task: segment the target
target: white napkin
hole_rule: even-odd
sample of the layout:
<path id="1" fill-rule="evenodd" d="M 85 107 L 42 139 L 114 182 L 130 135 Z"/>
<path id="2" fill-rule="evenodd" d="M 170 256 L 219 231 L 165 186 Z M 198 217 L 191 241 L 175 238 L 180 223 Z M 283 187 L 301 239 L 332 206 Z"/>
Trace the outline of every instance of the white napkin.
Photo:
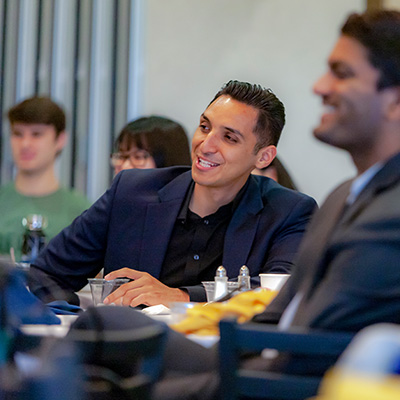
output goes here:
<path id="1" fill-rule="evenodd" d="M 167 307 L 161 304 L 158 305 L 150 306 L 142 309 L 141 311 L 146 314 L 151 315 L 170 315 L 171 313 L 170 309 Z"/>

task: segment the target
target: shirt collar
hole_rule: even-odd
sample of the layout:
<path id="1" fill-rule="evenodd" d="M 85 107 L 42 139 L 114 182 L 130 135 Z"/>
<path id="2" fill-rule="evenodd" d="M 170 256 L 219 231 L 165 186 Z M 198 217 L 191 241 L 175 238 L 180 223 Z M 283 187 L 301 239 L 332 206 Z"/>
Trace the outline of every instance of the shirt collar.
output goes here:
<path id="1" fill-rule="evenodd" d="M 347 196 L 346 204 L 349 205 L 353 204 L 356 199 L 362 191 L 372 179 L 380 170 L 383 166 L 383 162 L 378 162 L 365 171 L 361 175 L 354 179 L 350 188 L 350 192 L 348 198 Z"/>
<path id="2" fill-rule="evenodd" d="M 183 221 L 181 222 L 185 222 L 188 214 L 190 201 L 193 194 L 195 182 L 192 180 L 187 191 L 184 201 L 177 217 L 177 219 Z M 249 179 L 248 179 L 245 184 L 240 190 L 232 202 L 227 204 L 231 206 L 231 210 L 232 214 L 235 211 L 239 204 L 249 184 Z"/>

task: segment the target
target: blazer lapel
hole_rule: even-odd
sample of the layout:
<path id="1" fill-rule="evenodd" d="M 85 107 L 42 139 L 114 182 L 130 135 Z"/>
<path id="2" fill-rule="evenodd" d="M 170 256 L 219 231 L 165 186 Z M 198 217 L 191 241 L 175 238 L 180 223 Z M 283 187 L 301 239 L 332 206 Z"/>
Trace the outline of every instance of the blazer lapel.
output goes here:
<path id="1" fill-rule="evenodd" d="M 239 273 L 240 267 L 246 263 L 256 234 L 259 221 L 259 211 L 263 208 L 263 204 L 259 188 L 256 182 L 250 177 L 247 188 L 238 206 L 235 211 L 227 230 L 224 243 L 223 260 L 223 265 L 226 269 L 229 277 L 233 277 Z"/>
<path id="2" fill-rule="evenodd" d="M 348 196 L 352 181 L 347 181 L 332 193 L 313 219 L 308 228 L 308 232 L 301 245 L 299 251 L 299 256 L 296 264 L 301 266 L 301 270 L 296 267 L 296 279 L 302 280 L 301 291 L 305 294 L 304 299 L 312 292 L 312 288 L 316 285 L 323 275 L 325 271 L 325 267 L 323 261 L 327 244 L 334 230 L 345 211 L 345 203 Z"/>
<path id="3" fill-rule="evenodd" d="M 148 272 L 155 277 L 159 277 L 162 266 L 174 225 L 184 199 L 191 180 L 191 174 L 190 171 L 179 176 L 173 180 L 158 192 L 160 202 L 150 203 L 147 208 L 140 256 L 140 265 Z"/>

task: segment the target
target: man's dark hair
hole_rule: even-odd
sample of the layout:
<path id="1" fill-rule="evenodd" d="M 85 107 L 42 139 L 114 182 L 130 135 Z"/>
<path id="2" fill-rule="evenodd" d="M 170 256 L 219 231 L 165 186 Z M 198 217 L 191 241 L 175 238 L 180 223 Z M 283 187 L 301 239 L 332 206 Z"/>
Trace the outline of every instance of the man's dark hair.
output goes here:
<path id="1" fill-rule="evenodd" d="M 66 122 L 66 118 L 63 109 L 49 98 L 47 97 L 31 97 L 12 107 L 8 112 L 8 118 L 11 124 L 15 123 L 38 124 L 45 124 L 54 126 L 57 138 L 61 132 L 65 130 Z"/>
<path id="2" fill-rule="evenodd" d="M 362 14 L 351 14 L 341 29 L 342 34 L 358 41 L 367 49 L 370 63 L 380 71 L 381 75 L 377 86 L 378 90 L 388 87 L 400 85 L 400 12 L 387 10 L 380 10 L 372 12 L 366 12 Z"/>
<path id="3" fill-rule="evenodd" d="M 134 147 L 147 151 L 153 158 L 157 168 L 178 165 L 191 165 L 190 150 L 187 134 L 182 126 L 178 123 L 166 117 L 152 115 L 147 117 L 142 117 L 127 124 L 121 131 L 115 143 L 115 147 L 117 151 L 129 151 Z"/>
<path id="4" fill-rule="evenodd" d="M 258 110 L 258 117 L 254 132 L 257 138 L 257 143 L 254 149 L 255 154 L 262 148 L 269 145 L 277 145 L 283 128 L 285 123 L 285 112 L 284 105 L 270 89 L 265 88 L 260 85 L 232 80 L 223 86 L 219 92 L 215 96 L 209 105 L 215 101 L 219 97 L 224 95 L 228 96 L 237 101 L 253 107 Z"/>

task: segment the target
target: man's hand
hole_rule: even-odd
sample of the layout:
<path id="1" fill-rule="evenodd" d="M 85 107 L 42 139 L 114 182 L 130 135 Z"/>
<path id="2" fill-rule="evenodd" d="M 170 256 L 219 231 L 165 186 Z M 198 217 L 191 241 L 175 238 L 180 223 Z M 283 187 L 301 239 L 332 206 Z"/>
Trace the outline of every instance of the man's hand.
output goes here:
<path id="1" fill-rule="evenodd" d="M 165 285 L 158 280 L 147 273 L 127 268 L 123 268 L 112 272 L 105 276 L 106 281 L 118 278 L 127 278 L 132 279 L 132 281 L 124 284 L 117 289 L 104 299 L 104 304 L 109 304 L 113 303 L 119 305 L 135 307 L 142 304 L 149 306 L 160 304 L 168 306 L 170 302 L 179 301 L 186 302 L 190 300 L 188 293 L 176 288 L 171 288 Z"/>

